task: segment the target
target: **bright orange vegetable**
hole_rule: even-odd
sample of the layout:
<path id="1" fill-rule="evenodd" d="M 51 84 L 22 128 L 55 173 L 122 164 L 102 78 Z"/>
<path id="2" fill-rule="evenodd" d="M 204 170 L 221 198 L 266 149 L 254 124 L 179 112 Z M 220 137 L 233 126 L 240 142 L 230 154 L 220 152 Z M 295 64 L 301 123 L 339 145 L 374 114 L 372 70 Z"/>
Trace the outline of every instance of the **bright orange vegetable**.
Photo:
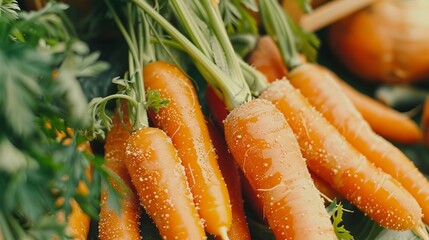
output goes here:
<path id="1" fill-rule="evenodd" d="M 429 223 L 429 182 L 419 170 L 415 166 L 412 161 L 405 156 L 401 151 L 389 142 L 373 132 L 371 128 L 354 107 L 352 103 L 345 95 L 341 93 L 341 89 L 335 81 L 327 74 L 315 65 L 306 64 L 295 69 L 289 75 L 290 81 L 309 101 L 328 121 L 332 123 L 347 140 L 354 147 L 364 155 L 371 162 L 377 167 L 381 168 L 385 172 L 389 174 L 401 183 L 413 196 L 418 202 L 423 211 L 424 222 Z M 396 127 L 391 130 L 395 131 Z"/>
<path id="2" fill-rule="evenodd" d="M 236 164 L 233 157 L 229 151 L 222 131 L 220 131 L 219 127 L 213 122 L 208 119 L 207 124 L 212 141 L 218 156 L 218 163 L 223 176 L 228 188 L 231 203 L 232 217 L 232 222 L 230 230 L 228 232 L 229 239 L 242 240 L 251 239 L 249 229 L 247 223 L 243 205 L 241 178 L 238 166 Z M 217 239 L 221 239 L 218 236 Z"/>
<path id="3" fill-rule="evenodd" d="M 349 70 L 364 80 L 391 83 L 412 83 L 426 80 L 429 76 L 429 14 L 429 2 L 425 0 L 385 0 L 374 3 L 369 7 L 348 16 L 331 25 L 328 29 L 328 41 L 332 51 Z"/>
<path id="4" fill-rule="evenodd" d="M 417 202 L 395 179 L 370 163 L 366 158 L 347 142 L 337 129 L 333 126 L 318 112 L 312 107 L 306 98 L 286 80 L 273 82 L 260 97 L 272 101 L 283 114 L 294 132 L 300 146 L 303 156 L 307 159 L 307 163 L 310 169 L 326 181 L 348 200 L 382 226 L 386 228 L 399 230 L 412 229 L 418 229 L 421 222 L 422 212 Z"/>
<path id="5" fill-rule="evenodd" d="M 288 70 L 286 66 L 283 62 L 282 57 L 274 41 L 273 42 L 269 36 L 262 36 L 259 40 L 257 45 L 250 55 L 247 61 L 250 65 L 254 67 L 265 75 L 266 79 L 270 82 L 282 78 L 288 74 Z"/>
<path id="6" fill-rule="evenodd" d="M 173 145 L 170 138 L 161 130 L 156 128 L 146 127 L 135 131 L 128 139 L 126 143 L 126 155 L 125 162 L 133 184 L 135 187 L 143 206 L 155 223 L 162 237 L 166 239 L 206 239 L 202 223 L 198 215 L 197 210 L 193 202 L 193 198 L 186 180 L 184 169 L 176 150 Z"/>
<path id="7" fill-rule="evenodd" d="M 322 70 L 327 72 L 341 87 L 341 89 L 353 103 L 354 105 L 365 120 L 369 123 L 371 128 L 378 134 L 390 140 L 401 143 L 408 144 L 421 142 L 422 138 L 421 130 L 415 122 L 407 116 L 359 92 L 343 81 L 334 73 L 328 69 L 320 66 Z"/>
<path id="8" fill-rule="evenodd" d="M 345 83 L 334 73 L 328 69 L 320 65 L 315 65 L 327 73 L 333 78 L 340 83 L 343 92 L 348 96 L 362 116 L 369 124 L 374 131 L 384 137 L 390 140 L 401 143 L 415 143 L 422 140 L 421 132 L 416 123 L 406 116 L 360 93 Z M 279 49 L 275 45 L 274 41 L 268 36 L 261 37 L 261 39 L 248 60 L 249 64 L 253 65 L 264 74 L 269 82 L 280 79 L 286 75 L 281 75 L 281 72 L 276 70 L 282 67 L 286 69 L 286 67 L 281 58 Z M 272 65 L 274 69 L 270 69 L 264 65 Z M 341 93 L 338 92 L 330 96 L 334 97 Z M 274 63 L 274 59 L 279 62 Z M 395 131 L 391 131 L 394 127 Z M 323 75 L 321 78 L 325 78 Z"/>
<path id="9" fill-rule="evenodd" d="M 264 214 L 277 239 L 336 239 L 333 228 L 318 192 L 312 181 L 294 135 L 281 113 L 269 101 L 258 99 L 241 105 L 232 110 L 224 122 L 226 140 L 232 154 L 253 188 L 257 193 L 258 198 L 263 202 Z"/>
<path id="10" fill-rule="evenodd" d="M 121 206 L 121 210 L 119 215 L 112 209 L 108 208 L 107 203 L 108 193 L 105 191 L 102 192 L 100 206 L 99 239 L 140 239 L 140 202 L 133 186 L 124 161 L 126 156 L 125 151 L 125 144 L 130 135 L 131 126 L 128 117 L 128 111 L 126 110 L 123 114 L 123 124 L 118 113 L 115 114 L 112 121 L 112 126 L 107 134 L 105 146 L 105 163 L 107 167 L 120 177 L 130 190 L 129 192 L 125 191 L 116 181 L 112 180 L 110 182 L 115 188 L 124 195 L 120 202 Z"/>
<path id="11" fill-rule="evenodd" d="M 168 106 L 162 108 L 156 113 L 149 111 L 149 116 L 156 126 L 164 130 L 171 139 L 178 152 L 186 171 L 188 181 L 197 208 L 200 216 L 203 220 L 206 231 L 214 235 L 224 236 L 232 224 L 231 214 L 230 201 L 226 185 L 219 168 L 202 111 L 194 88 L 191 81 L 187 77 L 180 69 L 173 65 L 165 62 L 154 62 L 147 65 L 144 69 L 144 79 L 146 90 L 159 90 L 162 98 L 166 98 L 170 100 Z"/>

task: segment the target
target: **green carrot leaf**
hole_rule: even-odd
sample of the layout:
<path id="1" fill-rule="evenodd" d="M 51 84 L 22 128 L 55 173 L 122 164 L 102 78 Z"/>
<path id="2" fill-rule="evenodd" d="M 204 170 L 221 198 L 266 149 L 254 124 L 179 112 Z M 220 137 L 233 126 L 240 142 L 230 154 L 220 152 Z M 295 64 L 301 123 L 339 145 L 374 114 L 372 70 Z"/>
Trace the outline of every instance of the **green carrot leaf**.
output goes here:
<path id="1" fill-rule="evenodd" d="M 153 110 L 154 112 L 158 112 L 160 108 L 167 106 L 169 104 L 170 100 L 166 98 L 162 98 L 160 92 L 157 90 L 150 90 L 146 91 L 147 102 L 146 103 L 146 108 L 149 109 L 149 108 Z"/>

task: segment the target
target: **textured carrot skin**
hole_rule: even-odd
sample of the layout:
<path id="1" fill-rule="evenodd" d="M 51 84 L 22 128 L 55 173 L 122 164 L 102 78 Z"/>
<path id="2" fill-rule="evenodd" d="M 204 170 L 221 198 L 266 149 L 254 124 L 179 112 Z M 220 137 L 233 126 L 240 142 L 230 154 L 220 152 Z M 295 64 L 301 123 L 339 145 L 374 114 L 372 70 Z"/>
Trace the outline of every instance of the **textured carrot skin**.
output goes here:
<path id="1" fill-rule="evenodd" d="M 100 240 L 109 239 L 140 239 L 140 202 L 133 186 L 124 161 L 126 157 L 125 150 L 125 144 L 127 140 L 131 135 L 130 131 L 131 127 L 129 123 L 128 114 L 124 112 L 123 117 L 124 124 L 122 123 L 117 112 L 112 119 L 112 127 L 107 134 L 105 146 L 105 165 L 111 170 L 119 176 L 131 191 L 129 192 L 124 191 L 118 183 L 114 181 L 110 181 L 112 185 L 115 189 L 124 194 L 120 202 L 121 206 L 121 211 L 119 216 L 113 209 L 108 208 L 107 203 L 108 193 L 105 191 L 102 192 L 100 206 L 99 237 Z"/>
<path id="2" fill-rule="evenodd" d="M 226 108 L 226 106 L 222 100 L 217 96 L 212 88 L 208 87 L 206 90 L 206 103 L 210 110 L 210 112 L 213 116 L 217 123 L 219 125 L 223 128 L 223 120 L 225 119 L 229 112 Z M 242 182 L 244 188 L 243 189 L 249 203 L 259 218 L 262 219 L 263 214 L 262 213 L 262 204 L 258 202 L 256 195 L 250 186 L 247 180 L 243 179 Z M 312 178 L 314 182 L 316 187 L 320 192 L 326 196 L 331 199 L 335 198 L 339 199 L 343 198 L 331 187 L 324 181 L 318 177 L 312 174 Z"/>
<path id="3" fill-rule="evenodd" d="M 161 236 L 166 239 L 207 239 L 196 208 L 193 202 L 193 198 L 186 180 L 185 172 L 177 152 L 172 143 L 170 138 L 160 129 L 147 127 L 136 131 L 129 137 L 126 143 L 126 155 L 125 162 L 133 184 L 139 196 L 141 203 L 146 211 L 156 224 Z"/>
<path id="4" fill-rule="evenodd" d="M 344 139 L 337 129 L 328 122 L 308 101 L 305 97 L 286 80 L 273 82 L 268 89 L 262 93 L 260 97 L 272 101 L 283 114 L 296 136 L 303 155 L 307 160 L 309 168 L 327 182 L 344 197 L 382 226 L 390 229 L 403 230 L 416 228 L 420 224 L 422 215 L 420 207 L 414 198 L 392 177 L 370 163 L 366 158 Z"/>
<path id="5" fill-rule="evenodd" d="M 252 52 L 247 61 L 250 65 L 254 67 L 261 72 L 262 72 L 269 82 L 280 79 L 288 74 L 288 70 L 286 66 L 283 62 L 281 54 L 279 50 L 272 39 L 268 36 L 264 36 L 259 39 L 258 44 Z"/>
<path id="6" fill-rule="evenodd" d="M 414 143 L 422 141 L 422 134 L 416 123 L 404 115 L 360 93 L 345 83 L 334 73 L 328 69 L 319 65 L 315 65 L 325 71 L 333 78 L 340 83 L 342 90 L 350 99 L 363 117 L 370 125 L 374 131 L 387 139 L 401 143 Z M 280 57 L 280 52 L 272 39 L 268 36 L 263 36 L 249 58 L 248 63 L 253 65 L 258 70 L 263 73 L 269 82 L 276 80 L 278 80 L 287 75 L 288 71 L 280 71 L 276 69 L 287 68 Z M 338 94 L 336 93 L 330 96 L 335 96 Z M 271 70 L 268 66 L 273 66 Z M 395 128 L 395 132 L 391 130 Z M 254 55 L 258 57 L 251 57 Z M 275 60 L 279 62 L 274 62 Z"/>
<path id="7" fill-rule="evenodd" d="M 241 178 L 238 166 L 235 162 L 233 157 L 229 151 L 222 130 L 213 122 L 209 120 L 207 124 L 212 141 L 218 156 L 218 163 L 223 176 L 228 188 L 228 192 L 230 197 L 232 214 L 232 222 L 230 230 L 228 232 L 229 239 L 240 240 L 250 240 L 251 238 L 244 210 L 242 193 Z M 219 236 L 215 239 L 221 239 Z"/>
<path id="8" fill-rule="evenodd" d="M 337 239 L 322 200 L 312 181 L 294 135 L 281 113 L 269 101 L 258 99 L 245 104 L 243 104 L 231 111 L 224 122 L 226 141 L 231 152 L 241 169 L 262 202 L 264 209 L 264 215 L 277 239 Z"/>
<path id="9" fill-rule="evenodd" d="M 389 174 L 397 180 L 410 192 L 420 205 L 423 211 L 424 217 L 424 222 L 429 223 L 429 182 L 408 157 L 391 143 L 374 133 L 369 125 L 362 117 L 345 94 L 342 93 L 341 89 L 335 81 L 330 76 L 314 65 L 307 64 L 296 69 L 289 74 L 290 81 L 309 101 L 328 121 L 332 123 L 347 140 L 353 146 L 364 155 L 371 162 L 377 167 L 381 168 L 385 172 Z M 397 127 L 393 127 L 390 131 L 395 131 Z"/>
<path id="10" fill-rule="evenodd" d="M 341 87 L 342 90 L 353 103 L 356 108 L 362 116 L 370 125 L 374 132 L 390 140 L 401 143 L 408 144 L 420 142 L 422 141 L 422 134 L 420 129 L 414 121 L 407 116 L 363 94 L 353 88 L 342 80 L 334 73 L 328 69 L 321 66 L 317 66 L 328 73 Z"/>
<path id="11" fill-rule="evenodd" d="M 180 157 L 185 168 L 188 181 L 197 208 L 200 216 L 203 219 L 206 231 L 214 235 L 220 235 L 225 232 L 230 228 L 232 219 L 231 214 L 230 201 L 227 188 L 218 165 L 216 155 L 213 149 L 205 120 L 194 88 L 192 84 L 185 74 L 178 68 L 171 64 L 163 62 L 154 62 L 144 67 L 144 77 L 146 89 L 159 90 L 162 97 L 170 99 L 170 103 L 165 107 L 162 108 L 156 113 L 149 111 L 149 116 L 155 125 L 165 131 L 172 141 L 177 150 Z"/>

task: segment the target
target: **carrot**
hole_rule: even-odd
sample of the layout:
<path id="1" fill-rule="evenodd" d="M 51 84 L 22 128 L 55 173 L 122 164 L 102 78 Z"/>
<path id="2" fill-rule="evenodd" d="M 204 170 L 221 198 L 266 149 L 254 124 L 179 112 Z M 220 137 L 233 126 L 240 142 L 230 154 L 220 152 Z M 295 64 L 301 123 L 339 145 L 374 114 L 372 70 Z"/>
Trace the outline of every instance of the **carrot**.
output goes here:
<path id="1" fill-rule="evenodd" d="M 265 75 L 266 79 L 270 82 L 275 80 L 280 79 L 288 74 L 288 70 L 286 66 L 283 62 L 280 52 L 274 42 L 269 36 L 262 36 L 259 40 L 257 45 L 248 58 L 247 61 L 250 65 L 254 67 Z"/>
<path id="2" fill-rule="evenodd" d="M 165 107 L 161 109 L 157 112 L 149 111 L 149 115 L 156 126 L 164 130 L 171 138 L 174 145 L 177 149 L 180 157 L 185 168 L 188 181 L 191 191 L 194 196 L 194 200 L 200 216 L 204 221 L 205 229 L 210 233 L 216 235 L 224 235 L 231 226 L 231 214 L 230 201 L 227 188 L 225 182 L 222 177 L 204 118 L 196 93 L 191 81 L 187 77 L 180 69 L 171 64 L 164 62 L 154 62 L 147 65 L 144 69 L 144 77 L 145 85 L 147 90 L 159 90 L 162 98 L 166 98 L 170 99 L 170 103 Z"/>
<path id="3" fill-rule="evenodd" d="M 291 71 L 289 75 L 290 81 L 293 86 L 301 91 L 304 96 L 308 98 L 309 102 L 321 112 L 328 121 L 332 123 L 347 140 L 354 147 L 359 151 L 372 163 L 399 181 L 412 196 L 416 199 L 423 211 L 424 222 L 429 222 L 429 182 L 407 157 L 398 149 L 378 135 L 373 132 L 368 123 L 364 121 L 362 117 L 345 94 L 341 90 L 337 83 L 317 66 L 310 64 L 304 64 L 299 59 L 293 38 L 290 34 L 290 28 L 281 12 L 273 15 L 273 11 L 277 11 L 275 7 L 271 7 L 261 4 L 261 9 L 262 15 L 265 20 L 264 25 L 276 41 L 283 54 L 283 59 L 288 67 Z M 272 26 L 267 24 L 275 22 Z"/>
<path id="4" fill-rule="evenodd" d="M 235 159 L 249 181 L 252 187 L 257 193 L 258 198 L 263 202 L 264 214 L 277 239 L 336 239 L 331 223 L 323 206 L 322 201 L 312 181 L 294 135 L 280 112 L 269 101 L 258 99 L 242 105 L 231 111 L 224 122 L 226 140 Z M 300 232 L 299 229 L 307 229 Z"/>
<path id="5" fill-rule="evenodd" d="M 324 70 L 333 78 L 340 83 L 342 90 L 349 98 L 362 116 L 376 133 L 390 140 L 405 144 L 420 142 L 422 138 L 420 130 L 415 122 L 405 115 L 398 112 L 360 93 L 349 86 L 334 73 L 325 67 L 316 64 L 316 66 Z M 274 63 L 274 56 L 280 56 L 280 51 L 275 45 L 274 41 L 268 36 L 263 36 L 247 61 L 264 74 L 269 82 L 280 79 L 288 75 L 274 74 L 281 64 L 285 69 L 286 67 L 281 58 L 275 57 L 275 59 L 280 62 Z M 274 66 L 272 70 L 263 66 L 270 65 Z M 394 127 L 396 131 L 391 131 L 392 127 Z"/>
<path id="6" fill-rule="evenodd" d="M 283 116 L 271 103 L 261 100 L 252 100 L 251 92 L 246 82 L 241 68 L 226 32 L 216 4 L 208 0 L 192 0 L 192 3 L 204 10 L 204 19 L 210 19 L 205 22 L 213 31 L 210 39 L 203 37 L 209 35 L 200 33 L 200 28 L 194 27 L 197 15 L 203 12 L 187 12 L 197 9 L 188 7 L 184 1 L 174 0 L 175 10 L 181 16 L 179 20 L 186 26 L 186 30 L 193 36 L 192 43 L 186 38 L 165 19 L 143 1 L 136 1 L 139 7 L 158 23 L 196 62 L 197 66 L 204 78 L 216 91 L 222 98 L 230 112 L 224 123 L 226 140 L 234 158 L 247 178 L 259 192 L 264 204 L 266 215 L 271 228 L 279 239 L 293 238 L 314 239 L 337 239 L 328 215 L 323 206 L 323 202 L 313 184 L 295 139 Z M 216 55 L 216 61 L 224 63 L 222 68 L 215 64 L 212 52 L 203 47 L 217 44 L 223 54 Z M 291 141 L 284 144 L 280 141 L 284 136 Z M 294 181 L 289 181 L 292 174 Z M 237 129 L 237 122 L 241 123 Z M 301 214 L 309 216 L 303 218 Z"/>
<path id="7" fill-rule="evenodd" d="M 223 128 L 223 120 L 225 119 L 229 112 L 226 108 L 225 104 L 222 101 L 215 93 L 209 85 L 206 90 L 206 102 L 211 114 L 212 114 L 217 123 Z M 314 183 L 316 187 L 322 195 L 332 199 L 334 198 L 341 199 L 341 196 L 324 181 L 317 176 L 313 174 L 311 174 Z M 256 203 L 257 201 L 255 195 L 252 191 L 250 187 L 248 182 L 244 179 L 243 183 L 246 195 L 250 204 L 257 213 L 258 216 L 263 216 L 262 212 L 261 203 Z"/>
<path id="8" fill-rule="evenodd" d="M 206 239 L 202 223 L 198 216 L 197 210 L 193 202 L 193 198 L 186 180 L 183 166 L 181 165 L 181 161 L 170 139 L 162 130 L 156 128 L 146 127 L 135 131 L 128 139 L 126 143 L 126 155 L 125 162 L 132 181 L 136 189 L 142 204 L 157 226 L 162 237 L 166 239 Z"/>
<path id="9" fill-rule="evenodd" d="M 371 162 L 377 167 L 381 168 L 385 172 L 389 174 L 397 180 L 410 192 L 420 205 L 423 211 L 423 216 L 424 222 L 429 223 L 429 182 L 424 176 L 416 167 L 411 160 L 404 155 L 401 151 L 392 144 L 375 133 L 354 107 L 352 103 L 347 96 L 342 93 L 341 89 L 335 81 L 327 74 L 319 68 L 313 65 L 307 64 L 293 70 L 290 75 L 290 82 L 306 96 L 311 104 L 317 108 L 328 121 L 332 123 L 347 140 L 353 146 L 365 156 Z M 391 131 L 397 130 L 395 126 Z"/>
<path id="10" fill-rule="evenodd" d="M 229 239 L 242 240 L 251 239 L 249 229 L 247 223 L 243 205 L 241 178 L 237 164 L 235 162 L 233 157 L 229 151 L 223 134 L 215 124 L 209 118 L 207 124 L 214 147 L 218 157 L 218 164 L 225 181 L 226 182 L 231 203 L 232 219 L 232 223 L 228 235 Z"/>
<path id="11" fill-rule="evenodd" d="M 356 108 L 362 116 L 370 125 L 374 132 L 390 140 L 400 143 L 408 144 L 421 142 L 422 138 L 421 130 L 415 122 L 407 116 L 359 92 L 346 83 L 330 70 L 326 68 L 319 66 L 324 71 L 340 85 L 342 90 L 353 103 Z"/>
<path id="12" fill-rule="evenodd" d="M 109 198 L 107 191 L 103 191 L 101 195 L 100 207 L 99 234 L 99 239 L 140 239 L 140 228 L 139 224 L 140 220 L 140 203 L 133 186 L 124 161 L 126 156 L 125 151 L 125 145 L 126 141 L 131 135 L 130 130 L 131 128 L 128 117 L 128 111 L 125 109 L 123 116 L 124 123 L 122 123 L 118 112 L 113 117 L 112 127 L 108 133 L 106 138 L 105 149 L 105 163 L 107 167 L 120 177 L 130 190 L 131 191 L 126 191 L 116 182 L 114 180 L 110 181 L 117 191 L 123 193 L 122 199 L 120 200 L 121 210 L 119 214 L 118 214 L 107 206 L 108 196 Z"/>
<path id="13" fill-rule="evenodd" d="M 149 121 L 146 110 L 154 108 L 163 110 L 168 102 L 155 94 L 146 95 L 145 88 L 145 78 L 153 72 L 144 68 L 147 58 L 143 53 L 152 53 L 149 36 L 147 36 L 150 31 L 149 24 L 143 12 L 136 8 L 130 1 L 123 10 L 126 10 L 128 32 L 125 27 L 111 2 L 107 0 L 106 4 L 111 15 L 121 31 L 128 46 L 129 74 L 123 83 L 120 93 L 107 97 L 105 101 L 114 98 L 126 99 L 129 107 L 129 116 L 133 131 L 126 141 L 125 146 L 125 157 L 124 162 L 142 205 L 157 227 L 163 239 L 206 239 L 202 221 L 199 216 L 185 173 L 184 167 L 176 149 L 173 144 L 171 138 L 161 129 L 149 127 Z M 101 102 L 101 107 L 105 106 L 106 102 Z M 160 68 L 162 72 L 170 69 Z M 177 104 L 175 102 L 171 102 L 167 105 Z"/>
<path id="14" fill-rule="evenodd" d="M 417 229 L 421 221 L 422 214 L 419 206 L 415 199 L 392 177 L 370 163 L 367 159 L 348 143 L 340 133 L 318 112 L 312 107 L 305 97 L 286 80 L 273 82 L 268 89 L 261 94 L 261 98 L 272 101 L 284 115 L 296 136 L 303 154 L 307 161 L 309 168 L 326 181 L 342 195 L 383 227 L 396 230 Z"/>

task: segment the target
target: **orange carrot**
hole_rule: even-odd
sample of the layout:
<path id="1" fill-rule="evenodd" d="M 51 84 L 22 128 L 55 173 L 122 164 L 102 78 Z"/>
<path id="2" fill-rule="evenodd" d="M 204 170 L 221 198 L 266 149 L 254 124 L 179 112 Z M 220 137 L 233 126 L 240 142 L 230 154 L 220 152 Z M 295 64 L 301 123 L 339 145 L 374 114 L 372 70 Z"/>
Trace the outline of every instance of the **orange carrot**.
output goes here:
<path id="1" fill-rule="evenodd" d="M 370 163 L 366 158 L 347 142 L 341 134 L 318 112 L 312 107 L 306 98 L 286 80 L 273 82 L 260 97 L 272 101 L 284 115 L 296 136 L 303 154 L 310 169 L 326 181 L 348 200 L 382 226 L 386 228 L 399 230 L 412 229 L 419 229 L 422 215 L 421 209 L 415 199 L 392 177 Z"/>
<path id="2" fill-rule="evenodd" d="M 232 217 L 232 222 L 230 230 L 228 232 L 229 239 L 242 240 L 251 239 L 243 206 L 243 202 L 240 172 L 235 162 L 233 157 L 229 151 L 223 134 L 215 124 L 209 119 L 207 124 L 212 141 L 218 156 L 218 163 L 222 174 L 227 185 L 231 203 Z"/>
<path id="3" fill-rule="evenodd" d="M 173 145 L 170 138 L 161 130 L 156 128 L 146 127 L 135 131 L 128 139 L 126 143 L 126 155 L 125 162 L 132 181 L 136 189 L 142 204 L 150 216 L 154 221 L 162 237 L 166 239 L 206 239 L 205 233 L 196 208 L 193 202 L 193 198 L 186 180 L 184 169 L 176 150 Z"/>
<path id="4" fill-rule="evenodd" d="M 190 14 L 184 0 L 175 2 L 175 11 L 180 12 L 180 21 L 187 24 L 186 31 L 192 32 L 192 43 L 187 39 L 164 18 L 144 1 L 139 1 L 138 5 L 164 29 L 197 62 L 197 66 L 204 78 L 211 86 L 216 88 L 218 94 L 222 96 L 230 113 L 224 122 L 226 140 L 234 158 L 255 189 L 259 192 L 264 205 L 266 215 L 271 227 L 279 239 L 291 238 L 316 239 L 337 239 L 325 208 L 321 199 L 312 182 L 304 161 L 301 155 L 296 141 L 282 114 L 269 101 L 257 100 L 252 100 L 252 93 L 248 87 L 233 48 L 230 42 L 216 4 L 208 0 L 192 0 L 194 4 L 201 3 L 204 13 L 211 21 L 204 22 L 214 31 L 211 39 L 205 38 L 200 28 L 191 27 L 195 24 L 194 17 L 200 13 Z M 216 64 L 213 57 L 213 51 L 203 46 L 211 46 L 216 42 L 223 53 L 216 55 L 216 59 L 223 62 L 223 69 Z M 284 136 L 291 141 L 284 144 L 281 140 Z"/>
<path id="5" fill-rule="evenodd" d="M 257 45 L 250 55 L 247 61 L 250 65 L 254 67 L 265 75 L 266 79 L 270 82 L 281 78 L 287 75 L 288 71 L 287 67 L 283 62 L 280 52 L 274 42 L 269 36 L 262 36 L 259 40 Z"/>
<path id="6" fill-rule="evenodd" d="M 404 155 L 398 148 L 372 131 L 371 127 L 365 121 L 353 105 L 346 95 L 341 92 L 341 89 L 332 77 L 315 65 L 307 64 L 294 69 L 290 74 L 290 82 L 301 91 L 301 92 L 317 110 L 321 112 L 326 119 L 333 124 L 346 139 L 371 162 L 377 167 L 381 168 L 385 172 L 389 174 L 397 180 L 410 192 L 420 205 L 423 211 L 424 222 L 429 223 L 429 182 L 424 176 L 416 167 L 411 160 Z M 396 127 L 391 130 L 396 131 Z"/>
<path id="7" fill-rule="evenodd" d="M 166 98 L 170 100 L 168 106 L 164 107 L 157 112 L 149 111 L 149 115 L 156 126 L 164 130 L 171 138 L 174 145 L 177 149 L 183 165 L 185 168 L 189 185 L 194 196 L 194 200 L 200 216 L 203 220 L 206 231 L 212 234 L 223 236 L 231 226 L 231 214 L 230 201 L 227 188 L 220 171 L 204 118 L 195 90 L 191 82 L 181 70 L 173 65 L 165 62 L 154 62 L 147 65 L 144 69 L 144 79 L 146 90 L 159 90 L 162 98 Z"/>
<path id="8" fill-rule="evenodd" d="M 253 188 L 257 193 L 258 198 L 263 202 L 264 214 L 277 239 L 337 239 L 326 211 L 323 207 L 322 201 L 312 181 L 294 135 L 281 113 L 269 101 L 258 99 L 233 109 L 224 122 L 226 140 L 234 157 Z"/>
<path id="9" fill-rule="evenodd" d="M 124 123 L 122 123 L 118 112 L 114 115 L 111 129 L 107 134 L 105 146 L 105 163 L 107 167 L 120 177 L 130 190 L 129 192 L 124 190 L 116 181 L 112 180 L 110 182 L 115 189 L 123 194 L 121 201 L 120 199 L 121 209 L 119 216 L 113 209 L 109 209 L 107 205 L 107 198 L 109 197 L 107 191 L 102 191 L 100 206 L 99 239 L 140 239 L 139 223 L 140 221 L 140 203 L 133 186 L 125 164 L 125 144 L 127 140 L 131 135 L 130 130 L 131 128 L 128 117 L 128 111 L 126 110 L 123 115 L 123 119 Z"/>
<path id="10" fill-rule="evenodd" d="M 368 123 L 374 131 L 387 139 L 401 143 L 415 143 L 422 140 L 421 132 L 416 123 L 414 122 L 408 117 L 358 92 L 346 84 L 334 73 L 328 69 L 320 65 L 315 65 L 325 71 L 333 78 L 340 83 L 343 92 L 348 96 L 362 116 Z M 256 67 L 255 68 L 263 73 L 269 82 L 280 79 L 285 76 L 288 76 L 286 74 L 282 75 L 276 69 L 282 68 L 280 66 L 286 67 L 281 58 L 273 56 L 280 56 L 280 51 L 275 45 L 274 41 L 268 36 L 263 36 L 247 61 L 251 64 Z M 266 65 L 272 65 L 274 69 L 269 69 Z M 274 64 L 274 60 L 280 61 Z M 278 74 L 273 74 L 273 72 L 278 72 Z M 340 93 L 337 93 L 333 95 L 333 97 Z M 395 131 L 390 130 L 394 127 Z"/>
<path id="11" fill-rule="evenodd" d="M 421 142 L 422 138 L 421 130 L 415 122 L 407 116 L 359 92 L 346 83 L 330 70 L 321 66 L 320 66 L 324 72 L 325 71 L 340 85 L 342 90 L 352 102 L 364 119 L 369 123 L 371 128 L 378 134 L 390 140 L 401 143 L 408 144 Z"/>

